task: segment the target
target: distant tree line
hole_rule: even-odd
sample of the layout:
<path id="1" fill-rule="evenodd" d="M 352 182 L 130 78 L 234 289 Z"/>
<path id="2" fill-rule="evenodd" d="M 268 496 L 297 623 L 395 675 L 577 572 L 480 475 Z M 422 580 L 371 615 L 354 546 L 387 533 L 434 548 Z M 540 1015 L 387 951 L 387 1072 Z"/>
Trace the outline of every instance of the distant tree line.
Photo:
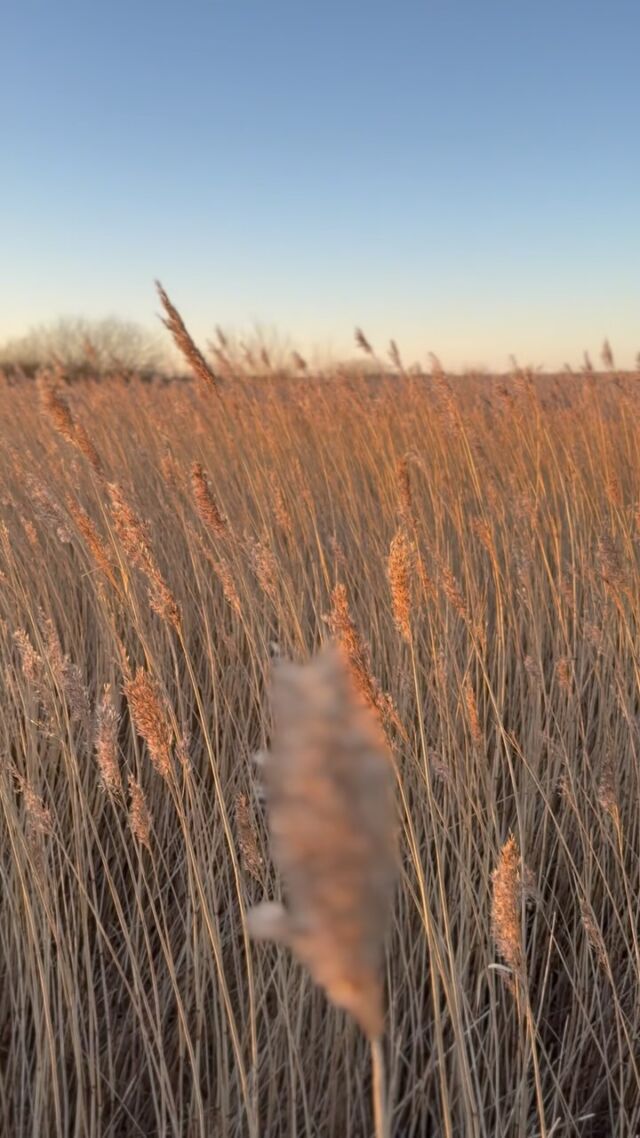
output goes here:
<path id="1" fill-rule="evenodd" d="M 180 368 L 170 346 L 166 344 L 161 333 L 155 334 L 135 323 L 115 318 L 92 320 L 78 317 L 61 319 L 54 323 L 36 327 L 23 336 L 8 341 L 0 347 L 0 366 L 5 372 L 30 376 L 43 367 L 54 367 L 62 369 L 69 379 L 118 373 L 134 373 L 144 376 L 175 374 Z"/>

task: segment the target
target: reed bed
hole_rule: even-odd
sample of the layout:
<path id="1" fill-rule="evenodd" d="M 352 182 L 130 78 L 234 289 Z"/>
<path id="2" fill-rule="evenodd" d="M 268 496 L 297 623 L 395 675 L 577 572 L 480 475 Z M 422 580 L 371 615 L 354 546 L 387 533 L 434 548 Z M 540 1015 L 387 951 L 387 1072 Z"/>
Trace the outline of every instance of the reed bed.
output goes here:
<path id="1" fill-rule="evenodd" d="M 368 376 L 337 370 L 313 377 L 300 358 L 289 376 L 263 358 L 261 375 L 244 373 L 219 341 L 213 367 L 199 354 L 167 297 L 167 327 L 197 354 L 194 381 L 141 383 L 133 375 L 69 385 L 55 372 L 33 383 L 0 380 L 0 1135 L 367 1138 L 374 1132 L 368 1039 L 286 950 L 250 940 L 250 909 L 287 891 L 271 856 L 259 758 L 272 742 L 270 686 L 274 657 L 302 664 L 336 640 L 389 755 L 398 807 L 399 876 L 383 967 L 388 1133 L 406 1138 L 630 1137 L 640 1132 L 640 587 L 640 385 L 638 376 L 607 374 L 458 379 L 405 373 L 396 347 L 394 372 Z"/>

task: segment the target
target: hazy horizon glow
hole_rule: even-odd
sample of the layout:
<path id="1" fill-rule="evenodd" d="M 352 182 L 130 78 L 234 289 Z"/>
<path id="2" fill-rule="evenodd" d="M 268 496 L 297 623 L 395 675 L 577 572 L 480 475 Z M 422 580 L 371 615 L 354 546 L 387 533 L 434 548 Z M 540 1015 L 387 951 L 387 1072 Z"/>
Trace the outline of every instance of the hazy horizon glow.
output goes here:
<path id="1" fill-rule="evenodd" d="M 0 189 L 3 273 L 0 279 L 0 340 L 66 315 L 118 316 L 152 326 L 159 309 L 152 281 L 159 277 L 199 341 L 211 336 L 215 326 L 274 328 L 301 349 L 353 354 L 352 327 L 360 324 L 382 354 L 392 336 L 409 363 L 435 351 L 447 366 L 504 367 L 511 352 L 523 363 L 555 367 L 578 362 L 585 347 L 596 358 L 606 335 L 621 366 L 631 366 L 640 345 L 637 315 L 640 296 L 639 124 L 640 90 L 637 62 L 640 10 L 635 0 L 559 0 L 519 6 L 510 0 L 326 1 L 322 5 L 250 0 L 89 5 L 79 0 L 9 0 L 4 14 L 0 104 L 5 153 Z"/>

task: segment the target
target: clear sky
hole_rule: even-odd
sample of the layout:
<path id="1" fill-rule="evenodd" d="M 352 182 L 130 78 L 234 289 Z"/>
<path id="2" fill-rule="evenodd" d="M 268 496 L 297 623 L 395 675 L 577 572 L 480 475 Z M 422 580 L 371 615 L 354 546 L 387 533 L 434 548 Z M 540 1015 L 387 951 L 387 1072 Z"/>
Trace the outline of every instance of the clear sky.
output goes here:
<path id="1" fill-rule="evenodd" d="M 291 336 L 305 351 L 313 343 L 349 352 L 356 323 L 381 349 L 392 335 L 410 360 L 434 350 L 447 365 L 505 365 L 510 352 L 522 362 L 552 365 L 578 361 L 585 346 L 596 356 L 606 334 L 621 364 L 631 364 L 640 343 L 640 0 L 102 0 L 2 0 L 0 19 L 0 339 L 64 315 L 119 316 L 153 325 L 158 309 L 152 279 L 159 277 L 198 338 L 210 334 L 215 324 L 242 330 L 257 322 Z"/>

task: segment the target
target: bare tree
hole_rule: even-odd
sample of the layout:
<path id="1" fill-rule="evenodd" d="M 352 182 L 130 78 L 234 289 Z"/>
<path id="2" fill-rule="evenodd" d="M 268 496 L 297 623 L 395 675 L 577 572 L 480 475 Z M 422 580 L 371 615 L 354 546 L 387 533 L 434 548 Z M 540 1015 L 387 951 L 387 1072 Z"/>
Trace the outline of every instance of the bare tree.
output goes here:
<path id="1" fill-rule="evenodd" d="M 11 340 L 0 346 L 0 364 L 6 367 L 19 367 L 28 372 L 43 366 L 57 365 L 71 372 L 85 371 L 100 374 L 120 370 L 142 372 L 168 371 L 172 365 L 171 355 L 161 336 L 134 323 L 113 317 L 100 320 L 90 320 L 83 318 L 63 318 L 52 324 L 35 327 L 22 337 Z"/>

